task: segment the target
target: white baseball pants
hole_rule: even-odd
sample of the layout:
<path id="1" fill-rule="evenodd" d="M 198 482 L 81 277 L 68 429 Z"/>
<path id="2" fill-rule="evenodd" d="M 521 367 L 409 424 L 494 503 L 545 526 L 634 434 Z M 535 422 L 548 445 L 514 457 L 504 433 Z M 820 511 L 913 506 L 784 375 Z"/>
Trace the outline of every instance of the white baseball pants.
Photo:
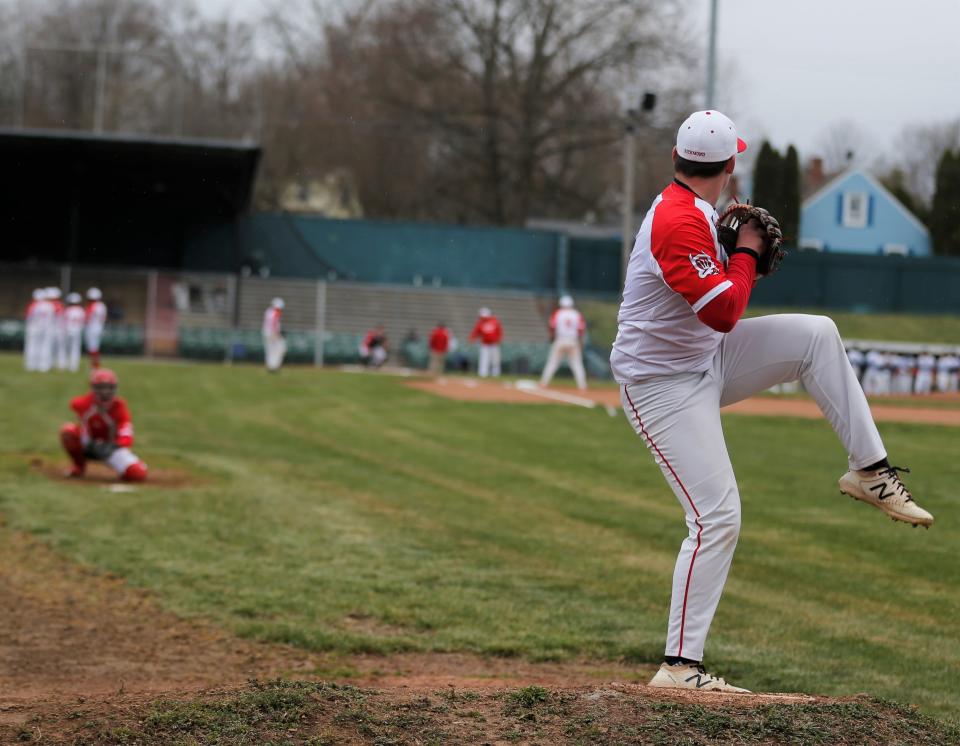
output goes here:
<path id="1" fill-rule="evenodd" d="M 930 394 L 933 386 L 933 375 L 932 371 L 926 370 L 921 370 L 917 372 L 914 384 L 914 392 L 917 394 Z"/>
<path id="2" fill-rule="evenodd" d="M 263 339 L 265 362 L 267 369 L 271 371 L 275 371 L 281 368 L 287 348 L 286 341 L 282 335 L 264 334 Z"/>
<path id="3" fill-rule="evenodd" d="M 585 390 L 587 386 L 580 345 L 577 341 L 554 341 L 551 346 L 550 353 L 541 377 L 540 385 L 544 387 L 549 384 L 562 361 L 566 360 L 574 376 L 578 389 Z"/>
<path id="4" fill-rule="evenodd" d="M 80 330 L 65 332 L 65 337 L 63 349 L 65 356 L 65 368 L 71 371 L 77 371 L 79 368 L 82 343 L 82 333 Z"/>
<path id="5" fill-rule="evenodd" d="M 100 352 L 100 344 L 103 331 L 103 326 L 88 325 L 85 329 L 84 333 L 86 350 L 90 353 Z"/>
<path id="6" fill-rule="evenodd" d="M 800 380 L 818 404 L 847 450 L 850 469 L 862 468 L 887 456 L 864 394 L 851 367 L 834 321 L 822 316 L 787 314 L 741 320 L 721 343 L 710 370 L 702 373 L 685 373 L 652 377 L 621 387 L 621 399 L 628 419 L 646 444 L 685 511 L 688 535 L 683 541 L 675 567 L 665 655 L 702 660 L 705 642 L 728 573 L 740 529 L 740 495 L 723 437 L 719 409 L 781 383 Z"/>
<path id="7" fill-rule="evenodd" d="M 500 346 L 495 344 L 491 345 L 485 344 L 481 344 L 478 357 L 478 376 L 483 377 L 493 376 L 497 377 L 501 375 L 501 353 Z"/>

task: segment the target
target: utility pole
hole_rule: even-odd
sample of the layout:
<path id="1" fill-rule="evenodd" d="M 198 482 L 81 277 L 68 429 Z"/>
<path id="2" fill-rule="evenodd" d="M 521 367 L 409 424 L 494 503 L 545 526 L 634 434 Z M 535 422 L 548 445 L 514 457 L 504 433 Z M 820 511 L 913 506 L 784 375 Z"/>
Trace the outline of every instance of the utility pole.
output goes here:
<path id="1" fill-rule="evenodd" d="M 93 131 L 99 133 L 103 131 L 104 119 L 104 110 L 106 86 L 106 75 L 107 71 L 106 62 L 107 47 L 100 46 L 96 49 L 97 56 L 96 91 L 95 98 Z"/>
<path id="2" fill-rule="evenodd" d="M 636 110 L 628 109 L 625 123 L 624 146 L 624 175 L 622 213 L 621 273 L 622 279 L 626 280 L 626 269 L 632 247 L 634 227 L 634 193 L 636 153 L 635 122 Z"/>
<path id="3" fill-rule="evenodd" d="M 625 115 L 624 125 L 625 129 L 624 140 L 624 174 L 622 214 L 621 271 L 622 278 L 625 282 L 627 266 L 632 249 L 636 227 L 634 219 L 634 189 L 636 174 L 636 129 L 639 122 L 639 113 L 649 113 L 655 108 L 656 100 L 656 93 L 646 92 L 641 99 L 639 109 L 629 108 Z"/>
<path id="4" fill-rule="evenodd" d="M 705 109 L 714 109 L 715 91 L 716 61 L 717 12 L 718 0 L 711 0 L 710 20 L 709 41 L 707 63 L 707 71 L 706 94 Z"/>

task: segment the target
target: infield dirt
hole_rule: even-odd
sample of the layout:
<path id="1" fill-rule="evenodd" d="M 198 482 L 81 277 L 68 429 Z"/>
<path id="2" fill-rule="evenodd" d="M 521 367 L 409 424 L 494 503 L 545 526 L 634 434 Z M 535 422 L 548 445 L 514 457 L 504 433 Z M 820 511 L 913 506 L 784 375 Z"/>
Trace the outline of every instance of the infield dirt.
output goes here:
<path id="1" fill-rule="evenodd" d="M 579 391 L 569 388 L 555 388 L 519 387 L 512 382 L 484 381 L 467 378 L 445 378 L 436 380 L 410 381 L 409 386 L 435 395 L 462 401 L 535 404 L 565 404 L 561 399 L 544 397 L 544 392 L 571 397 L 567 404 L 573 404 L 574 400 L 583 399 L 604 407 L 621 408 L 619 389 L 608 388 Z M 807 398 L 785 398 L 756 396 L 723 408 L 723 413 L 759 416 L 784 416 L 818 420 L 823 416 L 815 402 Z M 960 408 L 929 408 L 886 403 L 879 397 L 871 400 L 870 405 L 875 421 L 960 426 Z M 955 394 L 932 395 L 941 400 L 955 402 L 960 398 Z"/>

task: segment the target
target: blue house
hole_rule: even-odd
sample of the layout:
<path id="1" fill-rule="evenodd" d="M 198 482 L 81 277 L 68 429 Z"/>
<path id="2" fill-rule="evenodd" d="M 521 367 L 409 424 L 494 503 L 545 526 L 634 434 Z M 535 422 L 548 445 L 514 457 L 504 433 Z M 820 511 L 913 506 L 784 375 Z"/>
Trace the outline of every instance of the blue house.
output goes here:
<path id="1" fill-rule="evenodd" d="M 824 251 L 869 254 L 892 254 L 918 256 L 930 256 L 932 252 L 929 231 L 900 201 L 872 176 L 858 169 L 853 169 L 840 174 L 806 199 L 801 207 L 799 247 Z"/>

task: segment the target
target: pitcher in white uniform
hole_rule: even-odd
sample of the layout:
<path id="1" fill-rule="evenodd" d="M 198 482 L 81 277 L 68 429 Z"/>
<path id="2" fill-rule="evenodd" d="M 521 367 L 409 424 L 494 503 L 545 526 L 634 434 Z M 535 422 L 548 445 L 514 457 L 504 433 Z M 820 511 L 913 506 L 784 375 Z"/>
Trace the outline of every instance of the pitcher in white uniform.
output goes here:
<path id="1" fill-rule="evenodd" d="M 540 380 L 540 387 L 547 387 L 562 361 L 566 360 L 574 376 L 578 389 L 584 390 L 587 388 L 585 372 L 582 359 L 581 339 L 586 327 L 583 316 L 574 306 L 574 302 L 571 296 L 565 295 L 559 299 L 559 308 L 553 312 L 549 325 L 553 339 L 549 355 Z"/>
<path id="2" fill-rule="evenodd" d="M 675 179 L 654 201 L 640 228 L 629 261 L 611 364 L 628 420 L 651 453 L 685 512 L 687 531 L 675 566 L 664 662 L 650 684 L 656 686 L 744 692 L 707 672 L 702 663 L 706 638 L 726 580 L 738 538 L 741 517 L 740 496 L 721 427 L 720 408 L 780 384 L 799 379 L 829 420 L 848 454 L 848 472 L 839 479 L 841 490 L 880 509 L 895 520 L 929 527 L 934 518 L 914 502 L 887 455 L 833 320 L 822 316 L 791 314 L 741 319 L 757 276 L 757 262 L 767 248 L 756 223 L 741 225 L 736 246 L 729 257 L 717 239 L 715 206 L 726 188 L 745 143 L 738 138 L 733 122 L 717 111 L 695 112 L 680 126 L 674 151 Z M 833 488 L 823 484 L 824 500 L 832 499 Z"/>

